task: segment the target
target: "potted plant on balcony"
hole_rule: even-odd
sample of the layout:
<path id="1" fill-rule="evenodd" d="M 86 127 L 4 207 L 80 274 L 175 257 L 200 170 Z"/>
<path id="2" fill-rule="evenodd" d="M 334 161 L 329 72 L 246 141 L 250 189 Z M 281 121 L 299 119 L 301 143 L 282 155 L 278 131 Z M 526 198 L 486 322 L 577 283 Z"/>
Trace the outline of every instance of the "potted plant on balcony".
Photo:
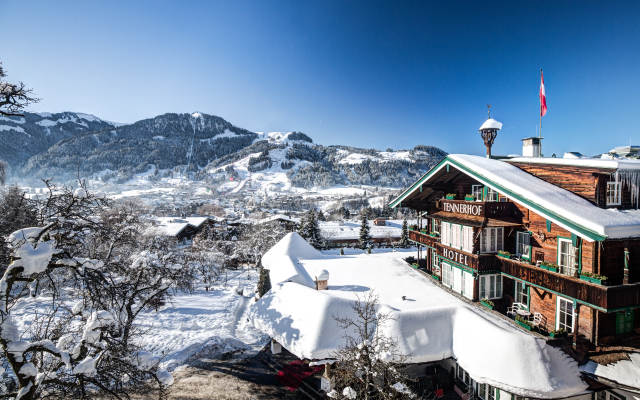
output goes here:
<path id="1" fill-rule="evenodd" d="M 456 194 L 454 193 L 449 193 L 447 194 L 446 195 L 446 199 L 453 200 L 456 198 Z"/>
<path id="2" fill-rule="evenodd" d="M 542 261 L 540 265 L 540 267 L 547 270 L 552 272 L 556 272 L 558 271 L 558 267 L 557 264 Z"/>
<path id="3" fill-rule="evenodd" d="M 591 277 L 594 275 L 590 272 L 586 271 L 580 273 L 580 279 L 583 280 L 590 282 L 591 282 Z"/>
<path id="4" fill-rule="evenodd" d="M 476 199 L 475 195 L 471 194 L 465 194 L 465 201 L 475 201 Z"/>
<path id="5" fill-rule="evenodd" d="M 516 323 L 522 327 L 530 331 L 531 331 L 533 327 L 531 323 L 523 317 L 520 315 L 516 315 L 515 320 Z"/>
<path id="6" fill-rule="evenodd" d="M 436 238 L 440 236 L 440 233 L 438 232 L 431 232 L 428 234 L 432 237 L 435 237 Z"/>
<path id="7" fill-rule="evenodd" d="M 508 251 L 499 250 L 498 252 L 498 256 L 503 257 L 501 258 L 511 259 L 512 256 L 511 253 L 507 252 Z"/>
<path id="8" fill-rule="evenodd" d="M 486 307 L 492 310 L 494 309 L 494 304 L 491 300 L 487 299 L 481 299 L 481 304 L 482 304 Z"/>
<path id="9" fill-rule="evenodd" d="M 592 283 L 600 284 L 602 285 L 608 278 L 605 276 L 597 274 L 593 274 L 590 278 L 590 279 Z"/>
<path id="10" fill-rule="evenodd" d="M 556 329 L 549 332 L 549 336 L 555 338 L 567 337 L 567 331 L 564 329 Z"/>
<path id="11" fill-rule="evenodd" d="M 434 279 L 440 281 L 440 279 L 441 279 L 439 275 L 437 275 L 434 273 L 433 272 L 432 276 Z"/>

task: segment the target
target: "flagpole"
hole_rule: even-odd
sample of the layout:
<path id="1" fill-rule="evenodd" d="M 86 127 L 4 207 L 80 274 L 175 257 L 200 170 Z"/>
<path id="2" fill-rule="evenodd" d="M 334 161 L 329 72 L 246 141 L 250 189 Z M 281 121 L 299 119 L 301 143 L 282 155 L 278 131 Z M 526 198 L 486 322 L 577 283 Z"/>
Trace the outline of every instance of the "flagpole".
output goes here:
<path id="1" fill-rule="evenodd" d="M 542 103 L 540 103 L 540 108 L 539 112 L 540 116 L 540 121 L 539 136 L 540 140 L 539 141 L 539 156 L 542 157 L 542 152 L 541 143 L 542 145 L 541 138 L 541 131 L 542 123 L 541 125 L 542 111 Z M 542 75 L 542 68 L 541 70 L 541 77 Z"/>

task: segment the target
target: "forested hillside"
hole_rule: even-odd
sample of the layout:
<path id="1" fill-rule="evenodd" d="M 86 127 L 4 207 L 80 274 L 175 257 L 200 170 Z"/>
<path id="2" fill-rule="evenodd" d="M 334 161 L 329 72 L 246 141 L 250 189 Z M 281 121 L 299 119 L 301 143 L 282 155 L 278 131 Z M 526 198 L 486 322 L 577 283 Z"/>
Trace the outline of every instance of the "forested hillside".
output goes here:
<path id="1" fill-rule="evenodd" d="M 54 113 L 37 113 L 25 112 L 23 117 L 8 117 L 0 116 L 0 160 L 5 160 L 13 171 L 19 170 L 32 156 L 45 152 L 52 146 L 60 141 L 85 132 L 92 132 L 107 128 L 111 129 L 120 124 L 104 121 L 92 115 L 72 112 Z"/>
<path id="2" fill-rule="evenodd" d="M 81 174 L 88 175 L 106 170 L 117 171 L 123 175 L 146 171 L 150 164 L 162 169 L 188 164 L 194 169 L 207 165 L 209 161 L 234 153 L 251 144 L 257 136 L 255 133 L 235 126 L 219 117 L 199 113 L 189 114 L 174 114 L 170 113 L 139 121 L 129 125 L 80 134 L 61 141 L 43 153 L 35 156 L 30 159 L 22 172 L 23 176 L 40 177 L 38 176 L 59 177 L 77 171 L 79 165 Z"/>

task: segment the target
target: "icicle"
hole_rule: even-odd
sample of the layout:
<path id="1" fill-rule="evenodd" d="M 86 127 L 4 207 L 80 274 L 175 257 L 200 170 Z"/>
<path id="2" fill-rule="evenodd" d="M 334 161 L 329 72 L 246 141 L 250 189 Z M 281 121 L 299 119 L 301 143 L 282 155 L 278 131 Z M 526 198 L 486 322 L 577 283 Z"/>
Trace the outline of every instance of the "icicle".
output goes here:
<path id="1" fill-rule="evenodd" d="M 640 171 L 636 170 L 626 169 L 618 169 L 615 173 L 615 181 L 620 182 L 630 190 L 631 196 L 631 203 L 635 205 L 636 209 L 638 208 L 640 197 Z"/>

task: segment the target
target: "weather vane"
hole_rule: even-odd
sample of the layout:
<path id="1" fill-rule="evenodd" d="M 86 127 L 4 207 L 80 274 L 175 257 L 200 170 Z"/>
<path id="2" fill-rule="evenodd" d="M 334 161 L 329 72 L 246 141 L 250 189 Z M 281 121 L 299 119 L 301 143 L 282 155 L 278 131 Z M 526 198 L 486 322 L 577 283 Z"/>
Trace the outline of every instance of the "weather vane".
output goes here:
<path id="1" fill-rule="evenodd" d="M 491 104 L 489 104 L 487 105 L 488 109 L 488 116 L 490 120 L 490 110 Z"/>

